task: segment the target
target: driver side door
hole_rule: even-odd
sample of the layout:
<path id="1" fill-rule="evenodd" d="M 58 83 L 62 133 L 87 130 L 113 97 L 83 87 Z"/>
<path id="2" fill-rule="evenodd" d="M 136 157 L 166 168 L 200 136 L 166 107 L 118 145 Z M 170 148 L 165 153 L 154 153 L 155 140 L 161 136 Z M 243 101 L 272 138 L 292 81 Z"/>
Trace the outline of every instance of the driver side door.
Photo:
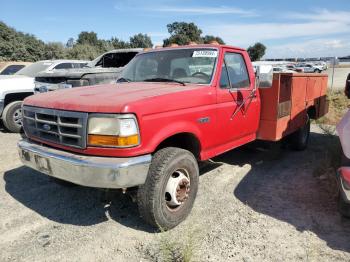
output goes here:
<path id="1" fill-rule="evenodd" d="M 217 102 L 218 130 L 221 130 L 220 141 L 218 141 L 228 149 L 239 146 L 255 139 L 256 137 L 256 132 L 258 128 L 260 112 L 260 103 L 258 93 L 254 88 L 255 80 L 255 75 L 250 68 L 250 72 L 245 61 L 250 61 L 249 58 L 245 52 L 233 52 L 230 50 L 224 50 L 223 59 L 221 70 L 220 80 L 217 86 Z"/>

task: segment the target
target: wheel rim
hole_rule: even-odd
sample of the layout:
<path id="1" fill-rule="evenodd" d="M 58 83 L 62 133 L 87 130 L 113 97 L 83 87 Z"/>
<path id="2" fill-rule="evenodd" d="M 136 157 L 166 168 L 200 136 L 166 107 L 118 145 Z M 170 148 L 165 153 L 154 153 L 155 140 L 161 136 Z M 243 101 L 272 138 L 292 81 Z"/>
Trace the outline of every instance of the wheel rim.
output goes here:
<path id="1" fill-rule="evenodd" d="M 174 211 L 178 209 L 185 203 L 189 196 L 190 188 L 190 179 L 187 170 L 183 169 L 178 169 L 170 175 L 165 190 L 165 197 L 166 205 L 169 210 Z"/>
<path id="2" fill-rule="evenodd" d="M 16 110 L 15 111 L 13 114 L 13 120 L 16 125 L 21 126 L 22 126 L 22 109 L 20 108 Z"/>

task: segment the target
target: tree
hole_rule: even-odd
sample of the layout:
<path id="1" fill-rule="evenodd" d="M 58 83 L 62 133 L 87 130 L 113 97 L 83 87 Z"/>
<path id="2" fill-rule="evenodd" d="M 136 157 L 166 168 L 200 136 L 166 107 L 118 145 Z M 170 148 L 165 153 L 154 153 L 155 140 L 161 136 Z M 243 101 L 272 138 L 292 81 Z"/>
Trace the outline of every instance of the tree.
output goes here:
<path id="1" fill-rule="evenodd" d="M 69 38 L 66 44 L 67 49 L 68 48 L 72 48 L 74 45 L 74 38 L 70 37 L 72 38 Z"/>
<path id="2" fill-rule="evenodd" d="M 153 47 L 153 44 L 150 37 L 146 34 L 145 34 L 140 33 L 135 35 L 131 37 L 130 38 L 130 46 L 133 48 L 149 48 Z"/>
<path id="3" fill-rule="evenodd" d="M 113 37 L 108 41 L 111 43 L 115 50 L 116 49 L 121 49 L 130 48 L 130 44 L 129 43 L 119 39 L 115 37 Z"/>
<path id="4" fill-rule="evenodd" d="M 42 59 L 45 45 L 43 41 L 39 40 L 34 36 L 29 34 L 25 34 L 14 29 L 8 26 L 4 23 L 0 21 L 0 59 L 10 61 L 37 61 Z"/>
<path id="5" fill-rule="evenodd" d="M 93 46 L 86 44 L 75 44 L 74 47 L 68 50 L 67 58 L 74 59 L 92 60 L 102 53 L 97 49 L 97 48 Z"/>
<path id="6" fill-rule="evenodd" d="M 180 45 L 185 45 L 189 43 L 190 42 L 195 42 L 199 43 L 203 41 L 202 40 L 201 36 L 202 30 L 197 27 L 194 23 L 179 22 L 175 22 L 171 24 L 168 24 L 167 27 L 168 31 L 171 36 L 168 38 L 163 40 L 164 47 L 174 43 Z"/>
<path id="7" fill-rule="evenodd" d="M 248 53 L 252 61 L 257 61 L 261 59 L 265 54 L 266 48 L 266 46 L 259 42 L 258 42 L 253 45 L 254 46 L 249 46 L 247 50 Z"/>
<path id="8" fill-rule="evenodd" d="M 83 31 L 78 35 L 77 44 L 86 44 L 94 46 L 97 46 L 99 43 L 99 39 L 98 41 L 97 34 L 95 32 L 91 31 L 92 32 Z"/>
<path id="9" fill-rule="evenodd" d="M 204 44 L 208 44 L 212 42 L 218 42 L 220 44 L 225 44 L 225 43 L 222 38 L 213 36 L 211 35 L 205 35 L 202 39 L 202 40 Z"/>
<path id="10" fill-rule="evenodd" d="M 63 44 L 59 42 L 52 42 L 46 44 L 44 50 L 43 59 L 62 59 L 66 58 L 66 51 Z"/>
<path id="11" fill-rule="evenodd" d="M 115 49 L 112 43 L 108 40 L 99 40 L 99 42 L 98 46 L 95 46 L 100 53 L 102 53 Z"/>

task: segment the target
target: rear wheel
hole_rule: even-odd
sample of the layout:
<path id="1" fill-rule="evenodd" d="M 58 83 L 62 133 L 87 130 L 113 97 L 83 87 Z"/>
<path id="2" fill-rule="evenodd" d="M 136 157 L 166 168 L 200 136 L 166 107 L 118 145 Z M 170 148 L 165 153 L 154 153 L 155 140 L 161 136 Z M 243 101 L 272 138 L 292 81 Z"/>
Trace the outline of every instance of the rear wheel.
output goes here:
<path id="1" fill-rule="evenodd" d="M 307 116 L 307 120 L 305 124 L 299 129 L 290 135 L 288 137 L 288 143 L 293 150 L 301 151 L 306 149 L 308 144 L 310 133 L 310 119 L 308 115 Z"/>
<path id="2" fill-rule="evenodd" d="M 140 214 L 146 222 L 162 230 L 170 229 L 176 226 L 186 218 L 192 209 L 198 188 L 199 174 L 198 164 L 195 158 L 191 152 L 178 148 L 169 147 L 162 149 L 155 154 L 153 158 L 145 184 L 139 187 L 138 192 L 138 206 Z"/>
<path id="3" fill-rule="evenodd" d="M 5 107 L 2 115 L 2 119 L 5 127 L 8 131 L 15 133 L 19 133 L 22 127 L 22 110 L 21 105 L 22 107 L 22 101 L 15 101 L 10 103 Z"/>

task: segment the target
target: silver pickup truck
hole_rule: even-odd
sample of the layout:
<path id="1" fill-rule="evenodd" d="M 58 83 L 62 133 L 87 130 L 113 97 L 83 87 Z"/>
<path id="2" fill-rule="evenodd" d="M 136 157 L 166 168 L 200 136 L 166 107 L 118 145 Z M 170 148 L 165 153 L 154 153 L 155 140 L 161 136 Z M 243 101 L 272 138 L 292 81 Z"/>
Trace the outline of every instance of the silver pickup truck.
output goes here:
<path id="1" fill-rule="evenodd" d="M 59 89 L 83 86 L 88 86 L 100 84 L 106 84 L 115 82 L 118 79 L 119 75 L 126 64 L 137 54 L 144 50 L 140 48 L 133 48 L 131 49 L 121 49 L 113 50 L 103 54 L 87 64 L 84 68 L 55 70 L 55 72 L 45 72 L 38 74 L 35 78 L 35 86 L 34 93 L 42 93 Z"/>

